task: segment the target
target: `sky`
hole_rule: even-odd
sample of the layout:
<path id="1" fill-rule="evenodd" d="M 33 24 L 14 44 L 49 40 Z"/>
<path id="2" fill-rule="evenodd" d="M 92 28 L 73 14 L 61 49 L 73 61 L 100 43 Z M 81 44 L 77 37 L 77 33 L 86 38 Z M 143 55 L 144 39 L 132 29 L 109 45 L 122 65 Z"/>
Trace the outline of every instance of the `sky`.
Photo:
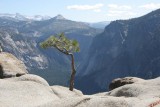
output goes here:
<path id="1" fill-rule="evenodd" d="M 76 21 L 91 22 L 111 21 L 115 20 L 124 19 L 128 19 L 138 17 L 146 14 L 150 12 L 159 8 L 160 8 L 160 0 L 0 0 L 0 13 L 8 13 L 12 14 L 19 13 L 23 15 L 33 16 L 34 15 L 38 15 L 49 16 L 53 17 L 59 14 L 60 14 L 66 18 L 72 20 Z"/>

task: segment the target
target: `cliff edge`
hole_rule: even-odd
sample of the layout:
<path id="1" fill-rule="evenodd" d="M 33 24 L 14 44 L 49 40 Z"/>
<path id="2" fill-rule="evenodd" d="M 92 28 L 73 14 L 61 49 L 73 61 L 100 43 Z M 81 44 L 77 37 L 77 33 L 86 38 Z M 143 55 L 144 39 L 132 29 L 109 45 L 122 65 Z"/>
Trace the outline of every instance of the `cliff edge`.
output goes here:
<path id="1" fill-rule="evenodd" d="M 46 80 L 36 75 L 28 74 L 27 70 L 25 68 L 24 64 L 12 55 L 8 53 L 1 53 L 0 56 L 0 60 L 2 67 L 4 70 L 4 74 L 10 74 L 13 76 L 6 78 L 0 79 L 0 107 L 156 107 L 160 106 L 160 87 L 159 80 L 160 82 L 160 77 L 155 79 L 147 80 L 136 81 L 135 83 L 131 84 L 127 84 L 114 89 L 108 92 L 100 93 L 92 95 L 83 95 L 81 91 L 74 89 L 74 91 L 69 91 L 69 89 L 65 87 L 61 86 L 49 86 L 49 85 Z M 23 75 L 17 76 L 15 75 L 18 73 L 23 73 Z"/>

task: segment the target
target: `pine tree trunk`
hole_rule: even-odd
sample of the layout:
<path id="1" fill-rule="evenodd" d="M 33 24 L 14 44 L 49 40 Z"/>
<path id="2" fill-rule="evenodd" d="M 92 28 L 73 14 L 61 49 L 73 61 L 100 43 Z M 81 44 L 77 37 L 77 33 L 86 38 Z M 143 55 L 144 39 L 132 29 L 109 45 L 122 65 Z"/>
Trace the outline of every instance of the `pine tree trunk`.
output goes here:
<path id="1" fill-rule="evenodd" d="M 74 64 L 74 58 L 73 54 L 69 54 L 71 55 L 71 66 L 72 70 L 70 80 L 70 85 L 69 90 L 72 91 L 73 91 L 74 85 L 74 80 L 76 72 Z"/>

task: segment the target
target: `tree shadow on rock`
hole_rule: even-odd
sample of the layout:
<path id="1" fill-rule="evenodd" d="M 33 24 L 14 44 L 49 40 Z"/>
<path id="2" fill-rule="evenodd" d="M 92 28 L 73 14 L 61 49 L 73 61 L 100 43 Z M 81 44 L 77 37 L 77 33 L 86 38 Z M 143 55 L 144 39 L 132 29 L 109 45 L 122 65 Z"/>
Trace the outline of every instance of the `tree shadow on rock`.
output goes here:
<path id="1" fill-rule="evenodd" d="M 3 79 L 3 68 L 1 64 L 0 65 L 0 79 Z"/>

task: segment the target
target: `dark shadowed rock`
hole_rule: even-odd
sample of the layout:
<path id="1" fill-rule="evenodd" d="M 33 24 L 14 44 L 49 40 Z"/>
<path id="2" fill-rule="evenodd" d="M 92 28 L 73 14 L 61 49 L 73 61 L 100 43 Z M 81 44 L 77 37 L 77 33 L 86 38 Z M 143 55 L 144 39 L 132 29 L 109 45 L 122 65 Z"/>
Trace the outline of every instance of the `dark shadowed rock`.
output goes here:
<path id="1" fill-rule="evenodd" d="M 109 90 L 112 90 L 121 86 L 128 84 L 132 84 L 139 81 L 143 81 L 144 80 L 136 77 L 126 77 L 124 78 L 118 78 L 113 80 L 109 85 Z"/>
<path id="2" fill-rule="evenodd" d="M 16 77 L 20 77 L 21 76 L 26 74 L 22 74 L 18 73 L 17 72 Z"/>
<path id="3" fill-rule="evenodd" d="M 0 65 L 0 77 L 2 80 L 3 76 L 3 68 L 1 64 Z"/>

